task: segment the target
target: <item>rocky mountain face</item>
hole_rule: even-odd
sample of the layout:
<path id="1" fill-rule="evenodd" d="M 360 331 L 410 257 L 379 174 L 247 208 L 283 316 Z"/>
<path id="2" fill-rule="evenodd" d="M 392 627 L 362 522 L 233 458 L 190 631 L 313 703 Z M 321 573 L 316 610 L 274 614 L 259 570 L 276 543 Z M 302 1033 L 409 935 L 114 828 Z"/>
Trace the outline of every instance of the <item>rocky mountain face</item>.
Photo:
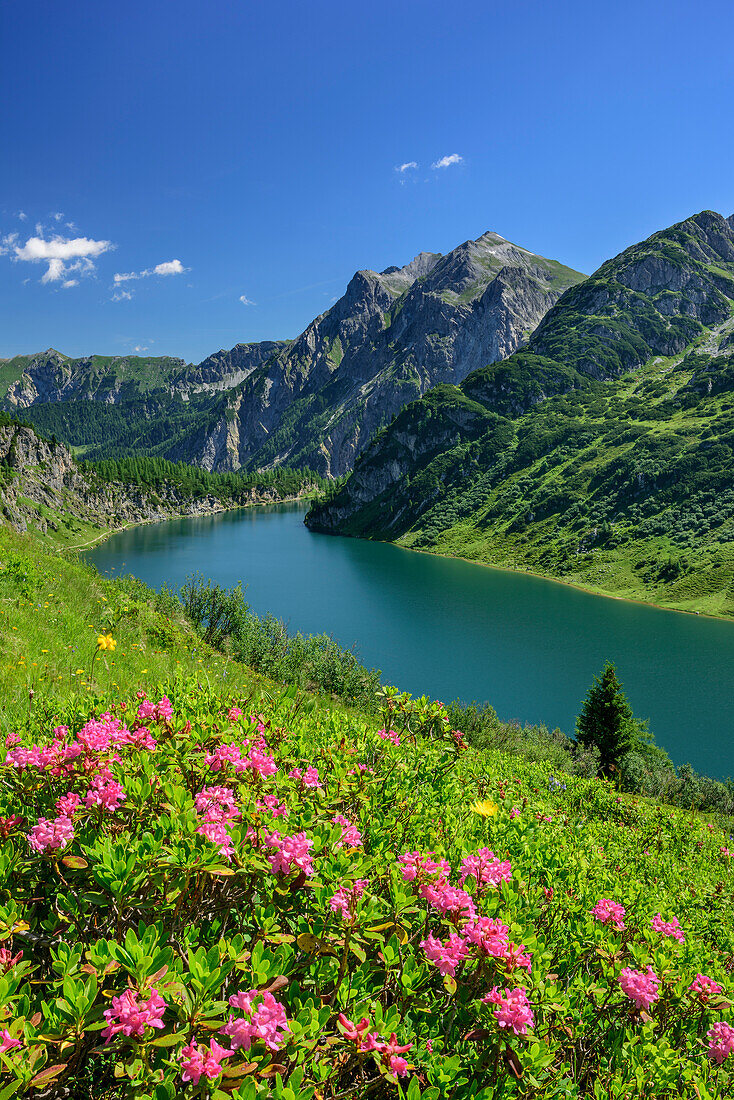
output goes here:
<path id="1" fill-rule="evenodd" d="M 293 341 L 246 344 L 212 355 L 196 366 L 163 357 L 95 357 L 73 360 L 53 350 L 0 363 L 0 408 L 22 414 L 43 432 L 85 448 L 88 457 L 141 452 L 200 465 L 209 470 L 266 469 L 277 465 L 310 466 L 326 476 L 346 473 L 371 436 L 405 404 L 438 383 L 459 383 L 472 370 L 503 358 L 523 345 L 551 305 L 583 276 L 558 263 L 535 255 L 490 231 L 446 254 L 421 253 L 405 267 L 357 272 L 340 300 Z"/>
<path id="2" fill-rule="evenodd" d="M 403 405 L 439 382 L 458 383 L 475 368 L 504 357 L 523 344 L 552 304 L 582 276 L 559 264 L 532 254 L 489 231 L 475 241 L 466 242 L 445 256 L 423 252 L 404 268 L 357 272 L 334 307 L 314 321 L 295 341 L 257 369 L 230 396 L 219 420 L 204 436 L 195 431 L 166 456 L 217 469 L 266 468 L 280 464 L 310 466 L 325 475 L 338 476 L 351 469 L 355 459 L 377 429 L 387 423 Z"/>
<path id="3" fill-rule="evenodd" d="M 618 548 L 625 540 L 663 538 L 678 546 L 734 539 L 734 220 L 707 210 L 625 250 L 571 290 L 548 312 L 524 348 L 503 361 L 472 372 L 458 386 L 440 385 L 404 408 L 364 451 L 342 489 L 330 502 L 314 506 L 306 521 L 313 530 L 391 539 L 507 564 L 526 562 L 558 575 L 606 537 Z"/>
<path id="4" fill-rule="evenodd" d="M 41 439 L 31 427 L 13 424 L 0 425 L 0 518 L 22 532 L 30 526 L 42 532 L 75 522 L 110 528 L 133 523 L 156 522 L 181 514 L 194 515 L 209 514 L 224 510 L 222 503 L 213 496 L 193 500 L 180 494 L 171 486 L 158 493 L 152 493 L 136 486 L 102 482 L 81 470 L 66 446 Z"/>

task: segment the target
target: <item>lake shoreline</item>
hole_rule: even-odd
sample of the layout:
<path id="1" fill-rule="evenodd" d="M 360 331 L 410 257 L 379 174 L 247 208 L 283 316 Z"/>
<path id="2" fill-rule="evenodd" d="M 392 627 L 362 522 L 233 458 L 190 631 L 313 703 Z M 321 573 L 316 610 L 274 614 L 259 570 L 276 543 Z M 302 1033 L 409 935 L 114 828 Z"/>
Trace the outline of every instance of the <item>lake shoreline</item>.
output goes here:
<path id="1" fill-rule="evenodd" d="M 690 761 L 698 772 L 718 777 L 734 772 L 734 751 L 731 740 L 730 700 L 734 685 L 734 634 L 710 616 L 660 616 L 667 609 L 640 601 L 595 599 L 605 594 L 515 569 L 491 566 L 481 572 L 471 567 L 481 563 L 455 555 L 420 552 L 419 558 L 394 552 L 408 547 L 375 540 L 313 537 L 302 521 L 307 503 L 290 499 L 279 507 L 259 506 L 209 518 L 139 526 L 102 542 L 82 556 L 103 575 L 120 571 L 134 575 L 153 588 L 176 587 L 199 570 L 225 589 L 241 585 L 254 612 L 284 621 L 292 633 L 331 635 L 342 647 L 355 650 L 362 665 L 381 669 L 384 682 L 398 685 L 412 694 L 491 703 L 502 720 L 572 731 L 584 695 L 607 659 L 615 664 L 635 714 L 650 721 L 650 727 L 677 763 Z"/>
<path id="2" fill-rule="evenodd" d="M 464 562 L 499 572 L 530 576 L 549 583 L 563 585 L 589 594 L 614 600 L 618 602 L 653 608 L 662 611 L 734 624 L 733 616 L 701 611 L 694 611 L 681 607 L 666 606 L 650 600 L 618 595 L 596 587 L 534 571 L 526 567 L 521 568 L 490 563 L 456 554 L 438 551 L 432 551 L 404 545 L 399 542 L 386 543 L 408 552 Z M 358 537 L 337 535 L 336 537 Z M 369 541 L 383 541 L 381 540 L 365 540 Z"/>
<path id="3" fill-rule="evenodd" d="M 255 507 L 264 507 L 309 500 L 309 495 L 305 494 L 297 496 L 286 497 L 275 500 L 255 500 L 242 504 L 233 504 L 201 513 L 183 512 L 169 515 L 164 518 L 145 518 L 116 527 L 107 528 L 89 542 L 77 544 L 62 545 L 57 548 L 61 551 L 69 551 L 82 552 L 90 550 L 104 542 L 111 537 L 125 531 L 147 526 L 151 526 L 184 519 L 205 518 Z"/>

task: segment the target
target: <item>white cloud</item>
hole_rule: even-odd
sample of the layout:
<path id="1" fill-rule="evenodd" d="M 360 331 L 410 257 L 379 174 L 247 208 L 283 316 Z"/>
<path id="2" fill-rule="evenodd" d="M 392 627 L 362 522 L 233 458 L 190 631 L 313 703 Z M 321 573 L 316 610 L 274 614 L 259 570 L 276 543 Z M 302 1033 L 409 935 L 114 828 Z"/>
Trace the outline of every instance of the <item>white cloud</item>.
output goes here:
<path id="1" fill-rule="evenodd" d="M 85 275 L 95 270 L 93 259 L 114 248 L 112 242 L 105 240 L 96 240 L 84 237 L 68 238 L 56 235 L 47 240 L 36 228 L 38 235 L 30 237 L 23 246 L 13 242 L 13 246 L 16 261 L 48 263 L 48 267 L 41 280 L 42 283 L 56 282 L 68 274 L 75 271 Z"/>
<path id="2" fill-rule="evenodd" d="M 23 221 L 27 220 L 27 215 L 24 211 L 19 211 L 17 215 L 18 218 Z"/>
<path id="3" fill-rule="evenodd" d="M 66 269 L 63 260 L 59 258 L 50 258 L 49 265 L 40 282 L 45 283 L 58 281 L 64 276 Z"/>
<path id="4" fill-rule="evenodd" d="M 66 289 L 71 288 L 78 285 L 79 281 L 78 279 L 67 279 L 62 283 L 62 288 Z"/>
<path id="5" fill-rule="evenodd" d="M 247 296 L 243 294 L 239 297 L 239 301 L 244 305 L 248 306 L 250 305 L 254 306 L 256 303 L 248 298 Z"/>
<path id="6" fill-rule="evenodd" d="M 59 221 L 63 220 L 64 216 L 65 215 L 61 212 L 54 212 L 52 215 L 55 221 L 59 222 Z"/>
<path id="7" fill-rule="evenodd" d="M 431 167 L 434 169 L 442 169 L 447 168 L 450 166 L 462 163 L 464 159 L 461 155 L 454 153 L 453 154 L 444 156 L 437 161 L 433 163 Z"/>
<path id="8" fill-rule="evenodd" d="M 18 232 L 13 232 L 6 235 L 0 239 L 0 255 L 8 253 L 12 247 L 14 247 L 18 239 Z"/>
<path id="9" fill-rule="evenodd" d="M 133 292 L 124 290 L 120 290 L 113 294 L 110 300 L 116 302 L 126 300 L 131 300 L 133 296 Z"/>
<path id="10" fill-rule="evenodd" d="M 136 353 L 140 353 L 145 352 L 150 349 L 150 345 L 135 345 L 132 350 Z"/>
<path id="11" fill-rule="evenodd" d="M 416 169 L 419 167 L 418 163 L 414 161 L 409 161 L 411 162 L 406 162 L 398 166 L 396 166 L 395 171 L 401 174 L 405 173 L 408 169 Z"/>
<path id="12" fill-rule="evenodd" d="M 68 239 L 58 236 L 49 240 L 39 237 L 30 237 L 22 248 L 15 246 L 16 259 L 32 261 L 56 259 L 67 260 L 76 257 L 95 257 L 109 250 L 114 247 L 110 241 L 98 241 L 88 238 L 78 238 Z"/>
<path id="13" fill-rule="evenodd" d="M 153 268 L 147 269 L 137 272 L 132 272 L 114 273 L 113 280 L 115 286 L 131 280 L 136 280 L 149 277 L 153 275 L 164 276 L 186 273 L 189 269 L 184 267 L 179 259 L 174 260 L 160 263 Z"/>
<path id="14" fill-rule="evenodd" d="M 160 263 L 154 267 L 153 272 L 155 274 L 165 276 L 175 274 L 182 274 L 187 270 L 177 258 L 171 261 Z"/>

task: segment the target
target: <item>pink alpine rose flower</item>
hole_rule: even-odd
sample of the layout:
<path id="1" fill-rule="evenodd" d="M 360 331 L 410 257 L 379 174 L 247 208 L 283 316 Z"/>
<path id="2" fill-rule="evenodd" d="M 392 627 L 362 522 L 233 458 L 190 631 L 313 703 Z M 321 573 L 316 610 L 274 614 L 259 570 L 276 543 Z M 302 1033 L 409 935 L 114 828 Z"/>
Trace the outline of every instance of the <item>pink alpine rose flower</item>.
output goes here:
<path id="1" fill-rule="evenodd" d="M 249 1050 L 253 1041 L 261 1041 L 272 1051 L 278 1051 L 284 1044 L 286 1036 L 290 1031 L 284 1007 L 268 992 L 261 993 L 253 989 L 246 993 L 235 994 L 229 998 L 230 1005 L 245 1012 L 247 1018 L 237 1018 L 230 1016 L 228 1024 L 221 1031 L 231 1038 L 233 1050 Z M 254 1002 L 261 997 L 261 1003 L 254 1007 Z"/>
<path id="2" fill-rule="evenodd" d="M 482 1000 L 483 1004 L 494 1004 L 494 1012 L 498 1025 L 502 1029 L 509 1029 L 519 1036 L 525 1035 L 528 1028 L 534 1027 L 534 1015 L 527 997 L 525 986 L 501 991 L 495 986 Z"/>
<path id="3" fill-rule="evenodd" d="M 202 1075 L 211 1080 L 216 1079 L 222 1072 L 222 1061 L 232 1055 L 233 1051 L 218 1044 L 213 1038 L 208 1048 L 204 1045 L 199 1046 L 194 1040 L 182 1048 L 180 1055 L 182 1066 L 182 1079 L 197 1085 Z"/>
<path id="4" fill-rule="evenodd" d="M 644 972 L 628 968 L 622 969 L 618 980 L 623 993 L 640 1009 L 648 1010 L 660 996 L 659 989 L 661 979 L 655 973 L 649 965 Z"/>
<path id="5" fill-rule="evenodd" d="M 709 1055 L 717 1064 L 721 1065 L 729 1055 L 734 1054 L 734 1027 L 721 1021 L 714 1024 L 706 1034 L 709 1041 L 708 1050 Z"/>
<path id="6" fill-rule="evenodd" d="M 121 995 L 112 997 L 111 1007 L 103 1012 L 108 1026 L 101 1032 L 108 1044 L 116 1034 L 121 1033 L 127 1037 L 144 1038 L 146 1025 L 156 1029 L 163 1028 L 162 1018 L 167 1005 L 156 989 L 151 990 L 149 997 L 145 1000 L 131 989 L 126 989 Z"/>
<path id="7" fill-rule="evenodd" d="M 615 928 L 620 931 L 625 929 L 624 919 L 626 911 L 624 907 L 610 899 L 602 898 L 595 905 L 590 914 L 603 924 L 610 924 Z"/>
<path id="8" fill-rule="evenodd" d="M 694 994 L 703 1005 L 707 1004 L 711 997 L 723 995 L 725 989 L 710 977 L 702 973 L 698 973 L 689 987 L 689 991 Z"/>
<path id="9" fill-rule="evenodd" d="M 681 928 L 677 917 L 673 916 L 670 921 L 664 921 L 660 913 L 658 913 L 651 919 L 651 925 L 654 930 L 662 935 L 673 938 L 682 943 L 685 941 L 685 934 Z"/>

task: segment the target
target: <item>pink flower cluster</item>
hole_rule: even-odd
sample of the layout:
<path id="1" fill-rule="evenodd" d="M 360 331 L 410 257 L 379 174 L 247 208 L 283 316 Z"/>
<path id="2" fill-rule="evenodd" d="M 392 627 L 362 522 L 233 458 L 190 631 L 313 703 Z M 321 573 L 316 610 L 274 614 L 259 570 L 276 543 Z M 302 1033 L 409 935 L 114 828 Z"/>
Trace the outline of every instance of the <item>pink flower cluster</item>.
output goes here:
<path id="1" fill-rule="evenodd" d="M 227 826 L 239 818 L 242 814 L 237 806 L 234 791 L 228 787 L 210 786 L 202 789 L 196 796 L 195 803 L 198 812 L 203 815 L 203 822 L 196 831 L 217 846 L 222 856 L 229 858 L 235 853 Z"/>
<path id="2" fill-rule="evenodd" d="M 167 696 L 163 696 L 160 701 L 156 704 L 144 697 L 140 701 L 137 713 L 137 724 L 140 725 L 149 721 L 154 721 L 168 723 L 172 720 L 173 714 L 173 710 L 172 705 Z"/>
<path id="3" fill-rule="evenodd" d="M 103 1012 L 108 1026 L 101 1032 L 107 1043 L 118 1033 L 131 1037 L 143 1038 L 146 1026 L 159 1029 L 163 1027 L 162 1017 L 167 1005 L 156 989 L 151 990 L 149 997 L 145 1001 L 131 989 L 126 989 L 121 995 L 112 997 L 111 1007 Z"/>
<path id="4" fill-rule="evenodd" d="M 235 994 L 229 998 L 230 1005 L 247 1013 L 247 1018 L 237 1018 L 230 1016 L 228 1023 L 221 1031 L 231 1038 L 233 1050 L 249 1050 L 253 1041 L 262 1041 L 272 1052 L 280 1049 L 284 1044 L 285 1036 L 290 1030 L 283 1005 L 275 999 L 271 993 L 253 989 L 248 992 Z M 260 1002 L 256 1007 L 253 1002 L 260 997 Z"/>
<path id="5" fill-rule="evenodd" d="M 466 922 L 462 928 L 460 934 L 452 933 L 445 942 L 430 934 L 420 945 L 431 962 L 437 966 L 441 974 L 454 976 L 458 964 L 471 955 L 474 948 L 479 956 L 491 957 L 504 963 L 509 972 L 519 967 L 531 971 L 532 959 L 524 945 L 516 945 L 509 940 L 509 928 L 499 920 L 485 916 Z"/>
<path id="6" fill-rule="evenodd" d="M 358 1052 L 362 1053 L 373 1052 L 378 1055 L 385 1069 L 396 1076 L 405 1076 L 409 1068 L 408 1061 L 401 1056 L 412 1049 L 413 1044 L 398 1045 L 396 1033 L 391 1033 L 389 1040 L 384 1040 L 378 1033 L 369 1031 L 370 1024 L 368 1019 L 364 1017 L 356 1024 L 340 1013 L 338 1019 L 339 1029 L 346 1038 L 355 1043 Z"/>
<path id="7" fill-rule="evenodd" d="M 734 1027 L 719 1020 L 707 1033 L 709 1055 L 717 1064 L 721 1065 L 729 1055 L 734 1054 Z"/>
<path id="8" fill-rule="evenodd" d="M 265 837 L 265 845 L 276 850 L 268 857 L 273 872 L 288 875 L 296 869 L 310 876 L 313 872 L 313 863 L 310 854 L 310 850 L 313 846 L 313 841 L 308 838 L 305 832 L 301 832 L 292 836 L 282 836 L 276 831 Z"/>
<path id="9" fill-rule="evenodd" d="M 343 920 L 349 922 L 354 921 L 358 902 L 368 884 L 368 879 L 357 879 L 349 887 L 343 886 L 330 898 L 330 907 L 333 913 L 340 913 Z"/>
<path id="10" fill-rule="evenodd" d="M 287 806 L 279 801 L 278 796 L 265 794 L 261 799 L 256 802 L 255 809 L 260 812 L 268 812 L 274 817 L 289 817 L 289 812 Z"/>
<path id="11" fill-rule="evenodd" d="M 716 996 L 723 995 L 725 989 L 710 977 L 699 972 L 689 987 L 690 992 L 696 995 L 701 1004 L 706 1005 L 711 997 Z"/>
<path id="12" fill-rule="evenodd" d="M 320 780 L 317 768 L 310 766 L 303 772 L 299 767 L 294 767 L 288 774 L 289 778 L 300 781 L 302 789 L 323 789 L 323 784 Z"/>
<path id="13" fill-rule="evenodd" d="M 234 706 L 229 709 L 228 714 L 228 721 L 232 723 L 236 722 L 243 715 L 243 711 L 237 706 Z"/>
<path id="14" fill-rule="evenodd" d="M 430 933 L 420 944 L 430 962 L 436 966 L 440 974 L 454 976 L 458 965 L 468 956 L 469 952 L 468 940 L 458 933 L 451 933 L 446 941 L 442 941 Z"/>
<path id="15" fill-rule="evenodd" d="M 610 899 L 604 898 L 598 900 L 590 914 L 603 924 L 610 924 L 615 928 L 620 931 L 625 929 L 624 919 L 626 911 L 624 907 Z"/>
<path id="16" fill-rule="evenodd" d="M 399 746 L 401 742 L 401 739 L 397 731 L 383 729 L 378 731 L 377 736 L 382 739 L 388 741 L 395 746 Z"/>
<path id="17" fill-rule="evenodd" d="M 103 769 L 92 778 L 89 789 L 84 799 L 85 806 L 90 809 L 99 805 L 109 812 L 114 812 L 125 799 L 125 788 L 115 780 L 112 772 L 107 769 Z"/>
<path id="18" fill-rule="evenodd" d="M 661 981 L 649 965 L 644 972 L 628 968 L 622 969 L 618 980 L 623 993 L 640 1009 L 648 1010 L 660 996 L 659 989 Z"/>
<path id="19" fill-rule="evenodd" d="M 194 1040 L 183 1047 L 180 1053 L 180 1057 L 183 1068 L 181 1076 L 183 1080 L 197 1085 L 202 1075 L 211 1080 L 218 1077 L 222 1071 L 222 1061 L 232 1055 L 233 1051 L 219 1045 L 213 1038 L 209 1047 L 203 1045 L 199 1046 Z"/>
<path id="20" fill-rule="evenodd" d="M 651 925 L 654 930 L 662 935 L 673 938 L 682 943 L 685 941 L 685 934 L 681 928 L 677 917 L 673 916 L 670 921 L 664 921 L 659 913 L 652 918 Z"/>
<path id="21" fill-rule="evenodd" d="M 526 1034 L 527 1029 L 534 1027 L 534 1016 L 527 995 L 526 987 L 519 987 L 501 991 L 495 986 L 482 1000 L 482 1004 L 490 1004 L 494 1006 L 494 1013 L 500 1029 L 511 1029 L 515 1035 L 521 1036 Z"/>
<path id="22" fill-rule="evenodd" d="M 10 950 L 6 948 L 0 948 L 0 972 L 5 973 L 14 967 L 23 957 L 23 950 L 20 951 L 14 956 Z"/>
<path id="23" fill-rule="evenodd" d="M 342 829 L 342 833 L 341 840 L 334 845 L 335 850 L 337 850 L 345 845 L 349 847 L 360 847 L 363 843 L 362 834 L 356 826 L 348 821 L 343 815 L 338 814 L 331 818 L 333 824 L 341 825 Z"/>
<path id="24" fill-rule="evenodd" d="M 74 829 L 72 820 L 64 815 L 51 820 L 40 818 L 38 823 L 30 829 L 28 836 L 30 846 L 39 853 L 64 849 L 74 837 Z"/>
<path id="25" fill-rule="evenodd" d="M 444 860 L 436 861 L 431 858 L 434 853 L 429 853 L 424 856 L 418 851 L 404 853 L 398 857 L 398 863 L 402 864 L 402 874 L 404 881 L 421 881 L 439 875 L 443 877 L 447 876 L 450 872 L 449 864 Z"/>
<path id="26" fill-rule="evenodd" d="M 241 747 L 234 743 L 225 743 L 218 745 L 214 752 L 205 754 L 204 764 L 213 771 L 218 771 L 230 765 L 237 774 L 244 772 L 250 768 L 255 776 L 266 777 L 277 773 L 278 769 L 276 762 L 267 750 L 268 746 L 260 737 L 256 742 L 245 742 L 245 749 L 248 754 L 243 756 Z"/>
<path id="27" fill-rule="evenodd" d="M 510 860 L 502 861 L 488 848 L 484 847 L 462 859 L 460 876 L 458 881 L 461 886 L 469 876 L 474 877 L 478 887 L 489 886 L 496 888 L 503 882 L 510 882 L 512 876 Z"/>

